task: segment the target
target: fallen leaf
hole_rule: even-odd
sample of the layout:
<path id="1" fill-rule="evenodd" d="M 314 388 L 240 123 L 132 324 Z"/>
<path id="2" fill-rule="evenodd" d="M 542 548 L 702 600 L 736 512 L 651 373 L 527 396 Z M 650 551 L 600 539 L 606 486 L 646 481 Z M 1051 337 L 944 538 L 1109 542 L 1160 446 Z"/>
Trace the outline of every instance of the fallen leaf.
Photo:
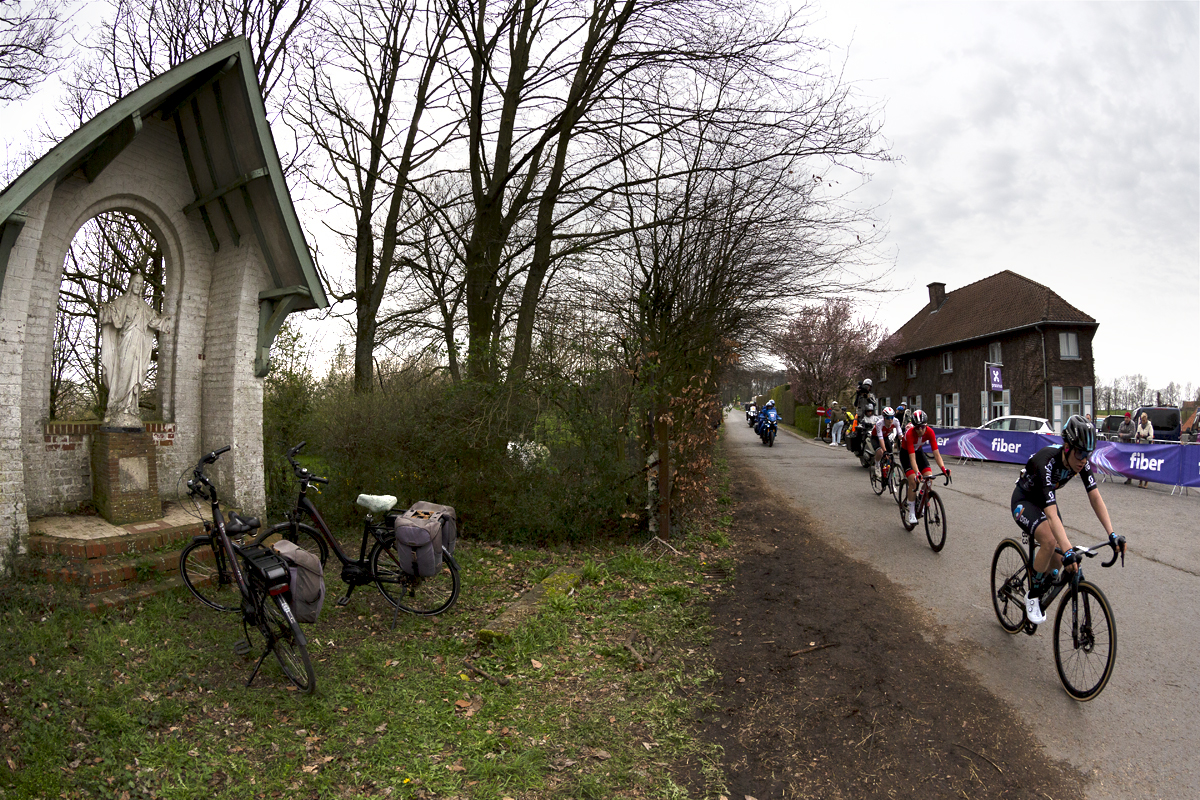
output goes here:
<path id="1" fill-rule="evenodd" d="M 33 655 L 29 656 L 29 661 L 31 665 L 36 666 L 36 660 Z"/>
<path id="2" fill-rule="evenodd" d="M 387 731 L 387 722 L 383 723 L 375 729 L 375 732 L 380 733 Z"/>
<path id="3" fill-rule="evenodd" d="M 736 679 L 736 683 L 741 684 L 745 683 L 746 679 L 743 677 L 738 677 L 740 678 Z"/>
<path id="4" fill-rule="evenodd" d="M 543 669 L 543 663 L 535 659 L 531 659 L 532 666 L 536 669 Z"/>
<path id="5" fill-rule="evenodd" d="M 461 773 L 466 771 L 466 769 L 461 763 L 461 759 L 453 764 L 447 765 L 447 769 L 453 772 Z"/>
<path id="6" fill-rule="evenodd" d="M 7 763 L 9 767 L 13 772 L 17 772 L 17 766 L 15 762 L 11 757 L 7 757 Z"/>
<path id="7" fill-rule="evenodd" d="M 311 765 L 305 766 L 302 769 L 303 772 L 311 774 L 315 774 L 318 769 L 317 765 Z"/>

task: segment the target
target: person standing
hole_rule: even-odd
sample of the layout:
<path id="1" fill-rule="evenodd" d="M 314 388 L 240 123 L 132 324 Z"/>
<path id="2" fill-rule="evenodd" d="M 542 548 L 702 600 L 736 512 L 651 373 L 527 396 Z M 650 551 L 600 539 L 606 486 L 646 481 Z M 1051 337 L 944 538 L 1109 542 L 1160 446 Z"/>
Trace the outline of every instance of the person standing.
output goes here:
<path id="1" fill-rule="evenodd" d="M 828 411 L 829 422 L 832 426 L 832 440 L 829 447 L 837 447 L 840 445 L 845 424 L 845 419 L 844 415 L 840 409 L 837 401 L 833 401 Z"/>
<path id="2" fill-rule="evenodd" d="M 1135 443 L 1142 444 L 1149 444 L 1154 437 L 1153 428 L 1145 411 L 1140 416 L 1137 428 L 1135 432 Z M 1140 480 L 1138 484 L 1140 488 L 1148 488 L 1148 481 L 1144 480 Z"/>

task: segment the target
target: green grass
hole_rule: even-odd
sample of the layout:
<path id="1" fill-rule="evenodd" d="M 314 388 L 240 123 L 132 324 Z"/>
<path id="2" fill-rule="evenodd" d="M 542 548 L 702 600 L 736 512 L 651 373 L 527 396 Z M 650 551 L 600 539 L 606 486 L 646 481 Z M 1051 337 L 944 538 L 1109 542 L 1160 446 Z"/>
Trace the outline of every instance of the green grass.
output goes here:
<path id="1" fill-rule="evenodd" d="M 682 557 L 662 548 L 617 547 L 590 550 L 511 548 L 461 539 L 458 556 L 465 584 L 457 606 L 441 618 L 401 617 L 391 632 L 392 611 L 372 587 L 360 588 L 343 609 L 334 604 L 343 587 L 333 569 L 321 622 L 306 627 L 319 688 L 313 697 L 291 691 L 272 658 L 249 688 L 244 686 L 254 661 L 234 655 L 233 646 L 243 635 L 236 615 L 211 612 L 182 590 L 147 601 L 135 608 L 97 618 L 66 606 L 48 612 L 9 583 L 0 599 L 0 644 L 8 655 L 0 666 L 0 797 L 240 798 L 290 796 L 302 787 L 304 797 L 535 798 L 688 797 L 666 767 L 686 759 L 709 765 L 710 796 L 723 789 L 715 765 L 717 754 L 695 739 L 688 725 L 715 675 L 704 654 L 710 636 L 706 598 L 716 587 L 702 573 L 714 562 L 727 561 L 727 485 L 720 484 L 717 522 L 673 544 Z M 561 567 L 578 569 L 583 581 L 572 593 L 550 595 L 540 612 L 496 645 L 479 645 L 474 636 L 516 596 Z M 627 643 L 644 654 L 657 650 L 661 657 L 641 670 Z M 482 678 L 471 665 L 508 684 Z"/>

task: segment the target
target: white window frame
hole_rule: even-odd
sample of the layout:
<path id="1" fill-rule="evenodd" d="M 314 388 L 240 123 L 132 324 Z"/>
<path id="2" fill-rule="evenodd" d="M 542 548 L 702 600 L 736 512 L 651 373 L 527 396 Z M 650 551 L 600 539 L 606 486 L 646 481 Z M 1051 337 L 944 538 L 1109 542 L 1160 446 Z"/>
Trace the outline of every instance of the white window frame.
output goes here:
<path id="1" fill-rule="evenodd" d="M 1062 388 L 1062 405 L 1061 418 L 1064 421 L 1074 414 L 1083 415 L 1083 402 L 1084 398 L 1083 387 L 1066 386 Z M 1071 400 L 1067 400 L 1067 391 L 1078 392 L 1077 396 Z"/>
<path id="2" fill-rule="evenodd" d="M 942 373 L 945 374 L 953 373 L 953 351 L 947 351 L 942 354 Z"/>
<path id="3" fill-rule="evenodd" d="M 1076 360 L 1080 359 L 1078 340 L 1078 334 L 1075 332 L 1059 332 L 1059 348 L 1061 360 Z"/>
<path id="4" fill-rule="evenodd" d="M 886 382 L 888 378 L 887 375 L 887 366 L 883 365 L 881 368 L 880 376 L 880 383 Z"/>
<path id="5" fill-rule="evenodd" d="M 1063 421 L 1063 386 L 1052 386 L 1052 402 L 1053 414 L 1052 423 L 1056 433 L 1061 434 Z"/>
<path id="6" fill-rule="evenodd" d="M 995 365 L 1002 366 L 1002 347 L 1000 342 L 994 342 L 989 344 L 988 357 L 989 363 Z"/>
<path id="7" fill-rule="evenodd" d="M 917 363 L 916 359 L 909 359 L 907 366 L 907 377 L 911 378 L 915 378 L 917 375 Z"/>

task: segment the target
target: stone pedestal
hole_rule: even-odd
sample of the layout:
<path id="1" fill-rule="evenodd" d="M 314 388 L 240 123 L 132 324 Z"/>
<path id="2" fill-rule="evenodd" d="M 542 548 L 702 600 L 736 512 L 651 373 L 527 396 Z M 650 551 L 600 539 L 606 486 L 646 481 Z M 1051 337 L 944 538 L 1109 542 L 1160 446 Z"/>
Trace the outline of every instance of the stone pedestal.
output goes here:
<path id="1" fill-rule="evenodd" d="M 162 515 L 162 507 L 159 499 L 154 437 L 142 429 L 113 429 L 101 427 L 94 435 L 91 456 L 92 494 L 95 507 L 99 514 L 111 523 L 118 525 L 159 519 Z"/>

